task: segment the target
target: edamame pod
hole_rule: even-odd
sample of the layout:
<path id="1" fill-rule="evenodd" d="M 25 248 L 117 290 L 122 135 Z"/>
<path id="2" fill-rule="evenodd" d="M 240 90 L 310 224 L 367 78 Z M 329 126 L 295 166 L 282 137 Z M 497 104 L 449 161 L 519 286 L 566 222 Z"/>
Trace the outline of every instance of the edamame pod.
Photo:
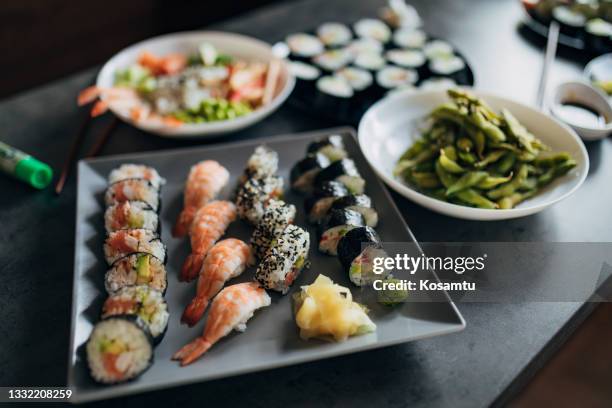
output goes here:
<path id="1" fill-rule="evenodd" d="M 511 181 L 495 189 L 488 192 L 487 195 L 490 199 L 496 200 L 509 195 L 513 194 L 520 186 L 527 177 L 527 168 L 524 164 L 519 167 L 519 169 L 516 174 Z"/>
<path id="2" fill-rule="evenodd" d="M 487 172 L 479 171 L 475 171 L 473 172 L 467 172 L 454 183 L 446 190 L 446 195 L 449 196 L 454 194 L 462 190 L 475 186 L 487 178 L 488 174 Z"/>
<path id="3" fill-rule="evenodd" d="M 489 200 L 483 196 L 473 189 L 467 189 L 459 192 L 456 195 L 460 200 L 468 204 L 475 206 L 479 208 L 492 209 L 498 208 L 498 204 L 494 202 Z"/>

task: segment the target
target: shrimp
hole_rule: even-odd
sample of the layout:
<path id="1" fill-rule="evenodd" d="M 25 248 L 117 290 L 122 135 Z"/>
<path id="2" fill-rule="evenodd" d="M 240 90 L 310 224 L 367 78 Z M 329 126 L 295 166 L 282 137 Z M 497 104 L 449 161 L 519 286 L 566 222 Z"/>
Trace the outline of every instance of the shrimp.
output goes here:
<path id="1" fill-rule="evenodd" d="M 238 276 L 245 270 L 247 263 L 252 259 L 251 248 L 244 242 L 238 239 L 230 238 L 221 241 L 214 245 L 206 256 L 202 268 L 199 273 L 196 295 L 191 302 L 185 309 L 180 322 L 193 326 L 200 320 L 209 302 L 223 287 L 228 280 Z"/>
<path id="2" fill-rule="evenodd" d="M 271 299 L 264 289 L 255 282 L 250 282 L 233 285 L 225 288 L 213 300 L 204 331 L 202 335 L 183 347 L 173 355 L 172 360 L 179 360 L 182 366 L 188 365 L 197 359 L 209 349 L 214 344 L 233 330 L 242 331 L 246 330 L 246 323 L 253 315 L 256 309 L 271 305 Z"/>
<path id="3" fill-rule="evenodd" d="M 218 162 L 211 160 L 204 160 L 191 167 L 186 185 L 184 197 L 184 206 L 182 211 L 177 220 L 173 230 L 173 236 L 178 237 L 182 237 L 187 233 L 195 214 L 198 209 L 206 204 L 215 197 L 228 182 L 230 176 L 229 171 L 222 166 Z"/>
<path id="4" fill-rule="evenodd" d="M 205 256 L 218 239 L 224 234 L 229 224 L 235 220 L 237 215 L 235 205 L 228 201 L 213 201 L 200 208 L 195 215 L 190 229 L 190 233 L 192 253 L 188 256 L 183 265 L 180 277 L 181 281 L 191 281 L 196 278 L 202 267 Z"/>

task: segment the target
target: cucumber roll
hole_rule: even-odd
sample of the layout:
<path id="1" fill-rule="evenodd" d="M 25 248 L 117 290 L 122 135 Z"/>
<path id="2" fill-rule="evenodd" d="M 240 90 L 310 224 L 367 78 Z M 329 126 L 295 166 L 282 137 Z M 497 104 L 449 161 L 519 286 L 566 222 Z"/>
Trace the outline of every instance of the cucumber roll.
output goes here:
<path id="1" fill-rule="evenodd" d="M 143 373 L 152 365 L 154 357 L 152 337 L 147 326 L 139 317 L 132 315 L 125 316 L 115 316 L 101 321 L 96 324 L 86 344 L 87 361 L 92 378 L 99 383 L 108 384 L 120 383 L 134 379 Z"/>
<path id="2" fill-rule="evenodd" d="M 286 41 L 290 51 L 290 56 L 292 60 L 299 60 L 307 62 L 311 58 L 323 52 L 324 50 L 324 45 L 318 38 L 312 35 L 303 33 L 298 33 L 287 36 Z"/>
<path id="3" fill-rule="evenodd" d="M 369 227 L 357 227 L 346 233 L 340 240 L 337 248 L 338 258 L 349 278 L 355 285 L 362 286 L 367 283 L 371 283 L 375 279 L 377 275 L 373 273 L 373 260 L 378 257 L 386 257 L 379 237 L 373 228 Z"/>
<path id="4" fill-rule="evenodd" d="M 164 183 L 165 185 L 165 179 L 162 178 L 154 168 L 148 166 L 135 164 L 124 164 L 110 172 L 108 179 L 109 184 L 113 184 L 119 181 L 130 179 L 146 179 L 155 189 L 159 190 Z"/>
<path id="5" fill-rule="evenodd" d="M 333 48 L 347 45 L 353 38 L 351 31 L 346 25 L 335 22 L 328 22 L 320 25 L 316 31 L 318 37 L 325 46 Z"/>
<path id="6" fill-rule="evenodd" d="M 559 23 L 561 32 L 571 36 L 578 36 L 584 28 L 586 23 L 586 18 L 584 14 L 567 6 L 557 6 L 552 11 L 552 18 Z"/>
<path id="7" fill-rule="evenodd" d="M 347 67 L 340 70 L 335 74 L 346 79 L 353 89 L 357 97 L 358 96 L 362 96 L 371 86 L 373 82 L 373 77 L 371 73 L 366 70 L 358 68 L 352 67 Z"/>
<path id="8" fill-rule="evenodd" d="M 354 24 L 353 28 L 357 36 L 363 38 L 369 38 L 373 39 L 382 43 L 386 43 L 390 40 L 391 36 L 391 31 L 389 27 L 382 21 L 377 19 L 367 18 L 358 21 Z"/>
<path id="9" fill-rule="evenodd" d="M 147 326 L 153 338 L 154 344 L 159 344 L 165 334 L 168 324 L 169 317 L 168 306 L 162 295 L 162 293 L 145 285 L 125 287 L 110 295 L 106 300 L 102 309 L 102 319 L 119 315 L 134 315 L 139 317 Z"/>
<path id="10" fill-rule="evenodd" d="M 346 66 L 352 61 L 353 57 L 351 53 L 348 49 L 344 48 L 339 48 L 326 51 L 314 57 L 312 61 L 315 65 L 324 71 L 328 74 L 330 74 Z"/>
<path id="11" fill-rule="evenodd" d="M 149 230 L 141 229 L 129 229 L 116 231 L 109 233 L 104 244 L 104 254 L 108 265 L 112 265 L 117 260 L 133 253 L 141 252 L 151 254 L 165 263 L 166 259 L 166 247 L 160 240 L 159 235 Z"/>
<path id="12" fill-rule="evenodd" d="M 349 83 L 343 77 L 335 76 L 324 76 L 319 79 L 316 84 L 317 89 L 319 92 L 317 95 L 316 105 L 322 110 L 333 112 L 341 116 L 349 114 L 350 108 L 350 100 L 353 96 L 354 92 Z"/>
<path id="13" fill-rule="evenodd" d="M 303 193 L 308 193 L 312 190 L 314 179 L 319 172 L 330 164 L 330 161 L 328 157 L 321 153 L 318 152 L 314 154 L 309 154 L 303 159 L 296 163 L 291 170 L 290 177 L 291 187 L 296 191 Z"/>
<path id="14" fill-rule="evenodd" d="M 434 40 L 426 43 L 423 47 L 423 51 L 425 55 L 428 59 L 433 59 L 439 57 L 450 56 L 454 54 L 454 48 L 448 43 L 444 41 L 440 40 Z"/>
<path id="15" fill-rule="evenodd" d="M 115 204 L 130 201 L 139 201 L 144 202 L 151 207 L 154 211 L 159 212 L 160 206 L 160 193 L 149 180 L 141 178 L 132 178 L 118 181 L 110 185 L 106 191 L 105 196 L 105 202 L 106 206 L 111 206 Z"/>
<path id="16" fill-rule="evenodd" d="M 424 45 L 427 40 L 427 36 L 422 30 L 410 28 L 401 28 L 394 32 L 393 37 L 393 41 L 395 45 L 401 48 L 421 49 Z"/>
<path id="17" fill-rule="evenodd" d="M 359 52 L 356 56 L 353 63 L 356 67 L 367 70 L 371 72 L 375 72 L 381 69 L 385 66 L 386 62 L 384 57 L 378 52 L 369 51 Z"/>
<path id="18" fill-rule="evenodd" d="M 282 233 L 286 227 L 294 221 L 296 214 L 296 209 L 294 205 L 288 204 L 281 200 L 271 200 L 263 215 L 261 220 L 257 225 L 253 233 L 251 240 L 251 244 L 254 254 L 257 259 L 262 259 L 265 254 L 272 244 Z"/>
<path id="19" fill-rule="evenodd" d="M 320 139 L 310 143 L 307 148 L 307 154 L 312 154 L 321 153 L 328 157 L 330 161 L 334 162 L 342 159 L 348 156 L 347 155 L 344 144 L 340 135 L 332 135 L 327 137 Z"/>
<path id="20" fill-rule="evenodd" d="M 347 232 L 356 227 L 365 226 L 365 220 L 361 213 L 348 209 L 341 209 L 339 210 L 331 210 L 325 218 L 320 228 L 319 251 L 331 255 L 337 255 L 337 248 L 338 242 Z"/>
<path id="21" fill-rule="evenodd" d="M 259 265 L 255 274 L 256 279 L 267 289 L 278 291 L 285 294 L 299 275 L 301 271 L 308 263 L 308 254 L 310 243 L 309 233 L 296 225 L 288 225 L 267 252 Z"/>
<path id="22" fill-rule="evenodd" d="M 139 228 L 151 230 L 159 233 L 160 224 L 158 215 L 147 203 L 138 201 L 127 201 L 114 204 L 107 208 L 105 212 L 105 227 L 107 232 L 111 232 L 122 229 L 128 229 Z"/>
<path id="23" fill-rule="evenodd" d="M 371 198 L 364 194 L 355 195 L 351 194 L 337 199 L 331 204 L 330 210 L 336 210 L 347 209 L 359 212 L 364 218 L 366 225 L 373 228 L 377 226 L 379 217 L 377 211 L 372 207 Z"/>
<path id="24" fill-rule="evenodd" d="M 127 286 L 142 285 L 146 285 L 164 294 L 167 287 L 167 275 L 165 267 L 162 261 L 151 254 L 145 253 L 134 253 L 126 256 L 115 261 L 105 275 L 105 288 L 108 293 L 111 294 Z"/>
<path id="25" fill-rule="evenodd" d="M 386 52 L 386 57 L 389 62 L 400 67 L 411 69 L 417 71 L 421 76 L 425 74 L 426 70 L 426 58 L 423 52 L 419 50 L 392 49 Z"/>
<path id="26" fill-rule="evenodd" d="M 294 92 L 304 100 L 310 100 L 316 95 L 316 89 L 315 85 L 321 74 L 321 70 L 314 66 L 300 61 L 291 61 L 289 64 L 289 70 L 296 78 L 296 84 Z"/>
<path id="27" fill-rule="evenodd" d="M 414 70 L 393 66 L 387 66 L 379 71 L 376 75 L 376 82 L 379 87 L 386 92 L 402 87 L 415 84 L 418 80 L 418 73 Z"/>
<path id="28" fill-rule="evenodd" d="M 468 77 L 468 73 L 466 65 L 464 61 L 461 57 L 454 55 L 441 56 L 431 59 L 429 63 L 429 69 L 434 76 L 447 77 L 458 83 L 467 83 Z"/>
<path id="29" fill-rule="evenodd" d="M 326 181 L 315 187 L 313 195 L 305 200 L 305 209 L 310 223 L 317 224 L 322 220 L 335 200 L 349 194 L 349 192 L 345 185 L 341 182 L 331 180 L 333 181 Z"/>
<path id="30" fill-rule="evenodd" d="M 585 30 L 585 43 L 589 49 L 597 53 L 604 53 L 612 51 L 612 23 L 606 21 L 600 18 L 596 18 L 588 21 Z"/>
<path id="31" fill-rule="evenodd" d="M 382 43 L 374 39 L 370 38 L 358 38 L 360 39 L 353 40 L 348 46 L 349 51 L 353 54 L 354 57 L 362 53 L 371 53 L 382 54 L 384 47 Z"/>
<path id="32" fill-rule="evenodd" d="M 237 212 L 240 217 L 253 225 L 257 225 L 263 215 L 266 208 L 270 200 L 282 197 L 283 189 L 283 178 L 275 176 L 270 176 L 263 178 L 250 178 L 240 187 L 236 196 L 236 204 Z"/>
<path id="33" fill-rule="evenodd" d="M 343 183 L 352 194 L 361 194 L 364 192 L 365 184 L 365 180 L 361 177 L 353 160 L 351 159 L 345 158 L 331 164 L 331 165 L 319 172 L 315 179 L 315 184 L 318 185 L 326 181 L 336 180 Z"/>

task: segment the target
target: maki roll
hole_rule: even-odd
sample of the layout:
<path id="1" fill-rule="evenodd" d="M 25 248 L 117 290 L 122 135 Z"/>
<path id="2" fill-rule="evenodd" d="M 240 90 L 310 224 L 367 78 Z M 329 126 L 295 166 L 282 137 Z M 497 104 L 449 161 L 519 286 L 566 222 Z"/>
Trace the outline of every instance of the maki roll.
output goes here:
<path id="1" fill-rule="evenodd" d="M 321 70 L 312 65 L 303 62 L 295 61 L 291 61 L 289 64 L 289 70 L 297 79 L 295 88 L 295 92 L 304 100 L 310 100 L 316 93 L 316 89 L 315 85 L 321 74 Z"/>
<path id="2" fill-rule="evenodd" d="M 119 181 L 130 179 L 146 179 L 154 188 L 159 190 L 162 185 L 165 184 L 165 179 L 162 178 L 154 168 L 145 165 L 129 164 L 124 164 L 110 172 L 108 179 L 109 184 L 113 184 Z"/>
<path id="3" fill-rule="evenodd" d="M 239 217 L 254 225 L 260 221 L 266 207 L 271 199 L 281 198 L 283 190 L 283 179 L 276 176 L 268 176 L 263 178 L 254 177 L 249 179 L 240 187 L 236 196 L 236 206 Z"/>
<path id="4" fill-rule="evenodd" d="M 424 75 L 426 66 L 426 58 L 422 51 L 418 50 L 413 50 L 394 49 L 387 51 L 386 56 L 387 60 L 391 63 L 401 67 L 416 70 L 419 74 Z"/>
<path id="5" fill-rule="evenodd" d="M 371 72 L 375 72 L 381 69 L 385 66 L 386 62 L 383 56 L 379 52 L 369 51 L 365 51 L 357 54 L 353 62 L 356 67 L 367 70 Z"/>
<path id="6" fill-rule="evenodd" d="M 561 32 L 571 36 L 577 36 L 585 26 L 586 22 L 586 16 L 579 11 L 567 6 L 557 6 L 552 11 L 552 18 L 559 23 Z"/>
<path id="7" fill-rule="evenodd" d="M 366 226 L 362 227 L 354 228 L 345 234 L 340 240 L 337 248 L 338 258 L 349 278 L 355 285 L 362 286 L 367 283 L 371 283 L 376 276 L 373 271 L 373 260 L 378 257 L 386 257 L 380 239 L 374 229 Z"/>
<path id="8" fill-rule="evenodd" d="M 357 36 L 363 38 L 370 38 L 378 41 L 382 43 L 386 43 L 390 40 L 391 36 L 391 31 L 389 27 L 382 21 L 377 19 L 366 18 L 358 21 L 354 24 L 353 28 Z"/>
<path id="9" fill-rule="evenodd" d="M 371 73 L 366 70 L 358 68 L 352 67 L 347 67 L 338 71 L 336 74 L 337 75 L 346 79 L 354 91 L 356 96 L 363 96 L 366 92 L 371 86 L 373 82 L 373 77 Z"/>
<path id="10" fill-rule="evenodd" d="M 316 84 L 317 90 L 319 91 L 316 102 L 320 109 L 329 111 L 341 115 L 345 115 L 349 113 L 349 102 L 354 93 L 352 88 L 346 79 L 335 75 L 333 76 L 324 76 L 319 79 Z"/>
<path id="11" fill-rule="evenodd" d="M 401 48 L 407 48 L 418 49 L 422 48 L 427 40 L 427 36 L 422 30 L 410 28 L 401 28 L 394 32 L 393 37 L 393 43 L 397 46 Z"/>
<path id="12" fill-rule="evenodd" d="M 600 18 L 596 18 L 588 21 L 586 24 L 585 33 L 585 42 L 588 48 L 594 52 L 601 53 L 609 52 L 612 48 L 612 23 L 606 21 Z"/>
<path id="13" fill-rule="evenodd" d="M 315 184 L 318 185 L 326 181 L 336 180 L 342 183 L 346 186 L 350 193 L 357 194 L 361 194 L 364 192 L 365 184 L 365 180 L 361 177 L 353 160 L 351 159 L 345 158 L 332 163 L 331 165 L 319 172 L 315 178 Z"/>
<path id="14" fill-rule="evenodd" d="M 439 77 L 431 77 L 421 82 L 419 86 L 420 89 L 425 90 L 447 90 L 456 87 L 457 83 L 453 79 L 449 78 Z"/>
<path id="15" fill-rule="evenodd" d="M 240 183 L 242 184 L 251 178 L 263 178 L 274 175 L 277 172 L 279 160 L 277 152 L 265 146 L 262 145 L 257 147 L 247 161 L 247 164 L 242 176 Z"/>
<path id="16" fill-rule="evenodd" d="M 164 294 L 167 287 L 167 273 L 164 265 L 162 261 L 151 254 L 145 253 L 135 253 L 126 256 L 115 261 L 105 275 L 105 288 L 108 293 L 111 294 L 125 287 L 139 285 L 145 285 Z"/>
<path id="17" fill-rule="evenodd" d="M 318 67 L 330 74 L 344 67 L 349 64 L 353 60 L 353 56 L 349 50 L 345 48 L 339 48 L 326 51 L 314 57 L 312 60 Z"/>
<path id="18" fill-rule="evenodd" d="M 288 225 L 277 239 L 273 246 L 269 248 L 260 264 L 259 265 L 255 274 L 256 279 L 267 289 L 278 291 L 285 294 L 288 290 L 308 261 L 308 254 L 310 243 L 310 238 L 308 232 L 297 226 L 293 225 Z"/>
<path id="19" fill-rule="evenodd" d="M 351 40 L 353 36 L 350 29 L 345 25 L 340 23 L 334 22 L 323 23 L 316 31 L 316 34 L 324 45 L 331 48 L 344 46 L 348 44 Z"/>
<path id="20" fill-rule="evenodd" d="M 150 206 L 153 210 L 158 212 L 160 207 L 160 195 L 159 190 L 155 188 L 151 182 L 142 178 L 132 178 L 118 181 L 110 185 L 106 191 L 105 196 L 105 202 L 106 206 L 111 206 L 117 203 L 120 203 L 128 201 L 140 201 L 145 203 Z"/>
<path id="21" fill-rule="evenodd" d="M 312 35 L 303 33 L 297 33 L 287 36 L 286 41 L 289 48 L 291 59 L 296 60 L 307 61 L 311 58 L 323 52 L 324 50 L 324 45 L 318 38 Z"/>
<path id="22" fill-rule="evenodd" d="M 149 230 L 141 229 L 126 229 L 112 232 L 108 234 L 104 244 L 104 254 L 108 265 L 112 265 L 117 260 L 133 253 L 141 252 L 151 254 L 165 263 L 166 259 L 166 247 L 161 241 L 158 234 Z"/>
<path id="23" fill-rule="evenodd" d="M 305 208 L 309 222 L 315 224 L 322 220 L 335 200 L 349 194 L 349 192 L 345 185 L 341 182 L 332 180 L 323 182 L 320 185 L 316 186 L 312 197 L 305 200 Z"/>
<path id="24" fill-rule="evenodd" d="M 320 139 L 310 143 L 307 148 L 307 154 L 313 154 L 320 153 L 326 156 L 330 161 L 334 162 L 342 159 L 348 156 L 347 155 L 344 144 L 340 135 L 332 135 L 327 137 Z"/>
<path id="25" fill-rule="evenodd" d="M 111 232 L 122 229 L 129 229 L 138 228 L 147 229 L 152 231 L 159 232 L 160 223 L 158 214 L 145 202 L 135 201 L 127 201 L 114 204 L 106 209 L 105 214 L 105 227 L 107 232 Z"/>
<path id="26" fill-rule="evenodd" d="M 436 76 L 452 78 L 456 83 L 467 83 L 468 75 L 466 65 L 463 59 L 455 55 L 448 56 L 441 56 L 431 59 L 429 63 L 429 70 Z"/>
<path id="27" fill-rule="evenodd" d="M 254 254 L 257 259 L 262 259 L 265 254 L 272 244 L 282 233 L 286 227 L 294 221 L 296 214 L 296 209 L 294 205 L 288 204 L 281 200 L 271 200 L 263 215 L 261 220 L 257 225 L 253 233 L 251 240 L 251 244 Z"/>
<path id="28" fill-rule="evenodd" d="M 394 66 L 388 66 L 380 70 L 376 75 L 376 83 L 383 91 L 388 91 L 409 85 L 412 85 L 418 81 L 418 74 L 416 71 Z"/>
<path id="29" fill-rule="evenodd" d="M 136 315 L 146 324 L 153 338 L 154 344 L 160 343 L 166 331 L 169 318 L 168 306 L 162 295 L 162 293 L 145 285 L 125 287 L 110 295 L 106 300 L 102 309 L 102 319 L 119 315 Z"/>
<path id="30" fill-rule="evenodd" d="M 440 40 L 434 40 L 427 43 L 423 46 L 423 51 L 425 55 L 428 59 L 433 59 L 439 57 L 450 56 L 454 54 L 454 50 L 452 46 L 448 43 L 444 41 Z"/>
<path id="31" fill-rule="evenodd" d="M 364 218 L 366 225 L 373 228 L 377 226 L 379 217 L 377 211 L 372 207 L 371 198 L 364 194 L 355 195 L 351 194 L 336 199 L 331 205 L 330 210 L 336 210 L 347 209 L 359 212 Z"/>
<path id="32" fill-rule="evenodd" d="M 152 365 L 154 357 L 152 337 L 145 323 L 137 316 L 129 315 L 127 316 L 115 316 L 101 321 L 96 324 L 86 344 L 87 360 L 91 375 L 95 381 L 105 384 L 114 384 L 131 380 L 142 374 Z"/>
<path id="33" fill-rule="evenodd" d="M 382 43 L 374 39 L 370 38 L 360 38 L 352 41 L 348 46 L 349 51 L 353 54 L 354 58 L 355 57 L 360 54 L 369 52 L 379 54 L 383 52 L 384 47 Z"/>
<path id="34" fill-rule="evenodd" d="M 337 255 L 337 246 L 338 242 L 347 232 L 356 227 L 365 226 L 365 220 L 361 213 L 348 209 L 340 209 L 338 210 L 331 210 L 321 225 L 320 231 L 321 231 L 319 243 L 319 251 L 331 255 Z"/>
<path id="35" fill-rule="evenodd" d="M 330 162 L 328 157 L 321 153 L 318 152 L 314 154 L 309 154 L 303 159 L 296 163 L 293 167 L 290 173 L 290 177 L 291 187 L 298 192 L 307 193 L 312 190 L 314 178 L 321 170 L 329 166 Z"/>

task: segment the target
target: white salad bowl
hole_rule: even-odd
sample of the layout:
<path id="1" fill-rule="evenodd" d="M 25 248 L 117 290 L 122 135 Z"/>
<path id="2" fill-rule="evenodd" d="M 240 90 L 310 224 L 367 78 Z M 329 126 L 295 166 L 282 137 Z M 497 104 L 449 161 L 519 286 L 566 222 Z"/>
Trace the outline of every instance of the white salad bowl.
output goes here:
<path id="1" fill-rule="evenodd" d="M 521 203 L 512 209 L 479 209 L 445 202 L 420 193 L 393 175 L 393 169 L 402 153 L 420 137 L 418 123 L 440 104 L 449 100 L 445 91 L 421 91 L 414 93 L 402 93 L 385 98 L 373 105 L 364 115 L 359 125 L 358 136 L 360 146 L 365 156 L 375 171 L 389 187 L 414 202 L 433 211 L 457 218 L 476 220 L 498 220 L 522 217 L 536 213 L 560 201 L 574 193 L 585 180 L 589 167 L 589 159 L 584 144 L 570 127 L 533 108 L 499 96 L 470 89 L 473 93 L 482 98 L 496 111 L 506 108 L 511 111 L 523 125 L 555 151 L 568 151 L 577 162 L 576 167 L 541 190 L 533 197 Z"/>
<path id="2" fill-rule="evenodd" d="M 199 45 L 205 42 L 211 44 L 221 53 L 226 54 L 238 59 L 268 63 L 275 58 L 270 45 L 260 40 L 238 34 L 212 31 L 193 31 L 168 34 L 143 41 L 130 46 L 121 51 L 110 59 L 102 68 L 98 75 L 96 83 L 97 87 L 106 88 L 113 86 L 116 72 L 126 68 L 135 63 L 142 52 L 147 51 L 157 55 L 164 55 L 172 53 L 192 54 L 197 52 Z M 252 125 L 260 121 L 279 108 L 282 103 L 288 98 L 295 84 L 295 79 L 289 71 L 288 65 L 285 60 L 280 60 L 281 68 L 276 88 L 271 102 L 259 108 L 248 114 L 232 119 L 215 122 L 192 124 L 185 123 L 180 126 L 169 126 L 157 122 L 135 121 L 124 112 L 109 106 L 110 110 L 122 120 L 142 130 L 166 137 L 184 138 L 216 135 L 236 131 Z"/>

